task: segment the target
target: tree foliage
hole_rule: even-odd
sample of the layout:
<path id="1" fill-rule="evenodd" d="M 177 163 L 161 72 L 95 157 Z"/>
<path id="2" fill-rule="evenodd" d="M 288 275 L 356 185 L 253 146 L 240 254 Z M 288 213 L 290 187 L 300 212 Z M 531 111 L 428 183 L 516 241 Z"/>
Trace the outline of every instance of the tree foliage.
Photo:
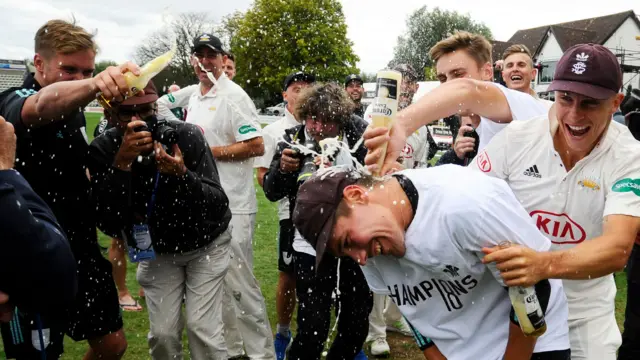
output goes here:
<path id="1" fill-rule="evenodd" d="M 119 65 L 115 62 L 110 60 L 104 60 L 100 61 L 95 64 L 94 75 L 96 75 L 105 70 L 106 68 L 110 66 L 114 66 Z"/>
<path id="2" fill-rule="evenodd" d="M 437 7 L 430 11 L 424 6 L 411 13 L 406 22 L 407 29 L 405 33 L 398 37 L 397 43 L 394 49 L 394 57 L 389 64 L 389 68 L 400 63 L 408 63 L 412 65 L 418 73 L 425 77 L 419 80 L 429 80 L 433 65 L 428 53 L 431 48 L 439 41 L 451 35 L 456 31 L 461 30 L 482 34 L 488 39 L 492 39 L 492 34 L 489 28 L 483 23 L 473 21 L 468 14 L 461 14 L 455 11 L 442 10 Z"/>
<path id="3" fill-rule="evenodd" d="M 192 13 L 179 13 L 173 20 L 168 28 L 151 34 L 135 51 L 135 59 L 137 63 L 141 65 L 170 50 L 172 43 L 172 39 L 175 37 L 177 48 L 176 54 L 173 59 L 170 65 L 154 79 L 154 83 L 160 91 L 162 87 L 177 83 L 178 85 L 185 86 L 197 82 L 194 72 L 189 60 L 191 55 L 191 50 L 193 39 L 197 36 L 203 33 L 211 33 L 215 34 L 218 28 L 206 13 Z"/>
<path id="4" fill-rule="evenodd" d="M 263 98 L 267 104 L 279 101 L 282 90 L 283 80 L 290 73 L 301 70 L 314 74 L 319 81 L 341 81 L 349 74 L 359 72 L 355 65 L 359 59 L 352 50 L 352 43 L 347 37 L 347 28 L 341 5 L 338 0 L 256 0 L 253 6 L 245 14 L 234 18 L 233 36 L 231 40 L 231 51 L 236 55 L 237 81 L 253 98 Z"/>

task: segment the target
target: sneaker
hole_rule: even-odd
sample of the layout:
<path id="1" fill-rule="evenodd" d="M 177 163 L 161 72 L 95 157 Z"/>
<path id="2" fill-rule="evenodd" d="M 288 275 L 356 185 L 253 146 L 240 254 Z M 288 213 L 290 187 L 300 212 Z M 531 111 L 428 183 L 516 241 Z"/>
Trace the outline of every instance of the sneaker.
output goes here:
<path id="1" fill-rule="evenodd" d="M 388 331 L 399 333 L 403 335 L 408 337 L 412 337 L 413 333 L 410 328 L 406 321 L 407 320 L 402 319 L 398 321 L 391 325 L 388 325 L 386 329 Z"/>
<path id="2" fill-rule="evenodd" d="M 362 349 L 359 353 L 357 353 L 354 359 L 355 360 L 369 360 Z"/>
<path id="3" fill-rule="evenodd" d="M 371 355 L 375 356 L 376 357 L 388 357 L 390 354 L 390 348 L 385 338 L 376 338 L 371 344 Z M 355 358 L 358 359 L 358 357 Z"/>
<path id="4" fill-rule="evenodd" d="M 276 360 L 284 360 L 286 355 L 287 349 L 292 339 L 291 332 L 288 332 L 288 336 L 285 336 L 278 332 L 275 337 L 274 344 L 276 355 Z"/>

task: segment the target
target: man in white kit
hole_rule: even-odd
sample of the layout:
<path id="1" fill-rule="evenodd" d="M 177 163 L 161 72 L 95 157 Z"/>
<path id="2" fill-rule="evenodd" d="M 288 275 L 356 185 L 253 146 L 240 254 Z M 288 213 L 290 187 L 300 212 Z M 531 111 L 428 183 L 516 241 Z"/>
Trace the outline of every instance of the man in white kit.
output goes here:
<path id="1" fill-rule="evenodd" d="M 610 120 L 624 97 L 618 92 L 622 85 L 622 74 L 616 56 L 603 46 L 589 44 L 575 46 L 567 50 L 558 63 L 549 91 L 555 91 L 556 101 L 549 114 L 522 124 L 513 124 L 497 135 L 477 158 L 472 167 L 480 171 L 505 180 L 536 222 L 538 227 L 552 242 L 551 252 L 537 252 L 516 248 L 505 251 L 487 250 L 487 261 L 496 261 L 508 285 L 530 283 L 549 278 L 562 278 L 569 302 L 569 321 L 573 359 L 604 360 L 615 359 L 621 338 L 614 314 L 616 288 L 612 273 L 623 269 L 640 228 L 640 145 L 626 127 Z"/>
<path id="2" fill-rule="evenodd" d="M 479 356 L 484 360 L 513 359 L 530 360 L 570 359 L 566 299 L 560 280 L 543 280 L 534 285 L 546 318 L 547 330 L 539 339 L 524 336 L 514 316 L 507 289 L 496 266 L 482 264 L 482 248 L 497 245 L 506 240 L 542 251 L 549 249 L 552 243 L 539 232 L 506 183 L 454 164 L 427 169 L 406 170 L 378 180 L 368 175 L 335 167 L 321 170 L 300 187 L 293 216 L 293 223 L 307 241 L 315 248 L 319 265 L 323 254 L 350 257 L 360 264 L 370 287 L 374 292 L 389 296 L 416 330 L 430 337 L 448 360 L 470 359 Z M 428 347 L 423 353 L 431 360 L 433 354 Z"/>
<path id="3" fill-rule="evenodd" d="M 224 73 L 224 65 L 227 57 L 218 38 L 210 34 L 204 34 L 194 39 L 193 51 L 195 59 L 193 66 L 201 84 L 187 87 L 171 94 L 174 99 L 164 96 L 158 101 L 160 115 L 168 116 L 171 108 L 187 105 L 187 121 L 196 125 L 202 130 L 214 156 L 218 169 L 222 186 L 229 199 L 232 216 L 230 224 L 232 233 L 230 266 L 225 279 L 226 297 L 221 315 L 225 324 L 225 337 L 230 358 L 242 356 L 244 348 L 251 359 L 275 359 L 273 337 L 267 315 L 265 302 L 258 283 L 253 274 L 253 258 L 252 243 L 257 207 L 257 202 L 253 178 L 253 158 L 264 155 L 264 144 L 255 106 L 247 94 Z M 217 80 L 213 83 L 207 76 L 207 71 Z M 198 62 L 207 70 L 203 72 Z"/>
<path id="4" fill-rule="evenodd" d="M 603 46 L 590 44 L 571 47 L 559 61 L 550 89 L 556 91 L 556 102 L 547 115 L 521 123 L 514 123 L 502 132 L 477 156 L 471 167 L 507 181 L 538 227 L 552 242 L 552 251 L 538 252 L 518 247 L 503 250 L 485 249 L 488 254 L 484 262 L 497 262 L 507 285 L 526 285 L 548 278 L 562 278 L 569 303 L 569 318 L 572 359 L 613 360 L 621 340 L 614 314 L 615 283 L 611 274 L 624 267 L 640 227 L 640 170 L 636 154 L 640 153 L 640 146 L 627 129 L 611 120 L 622 99 L 618 92 L 622 84 L 622 76 L 616 56 Z M 373 129 L 364 134 L 368 149 L 377 149 L 380 144 L 390 141 L 382 169 L 383 173 L 394 166 L 394 159 L 400 152 L 407 133 L 426 122 L 429 118 L 404 117 L 395 123 L 389 135 L 385 129 Z M 375 164 L 381 152 L 374 150 L 366 160 L 366 164 Z M 506 105 L 496 105 L 495 111 L 507 111 Z"/>

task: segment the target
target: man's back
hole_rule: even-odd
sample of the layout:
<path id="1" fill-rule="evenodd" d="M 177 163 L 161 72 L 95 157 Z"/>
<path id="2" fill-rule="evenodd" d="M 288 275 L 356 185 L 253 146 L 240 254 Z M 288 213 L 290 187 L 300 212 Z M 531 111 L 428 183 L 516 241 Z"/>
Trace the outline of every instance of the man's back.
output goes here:
<path id="1" fill-rule="evenodd" d="M 482 264 L 482 247 L 490 247 L 505 239 L 539 250 L 547 250 L 551 244 L 537 229 L 504 182 L 496 179 L 487 180 L 485 176 L 457 166 L 447 165 L 442 167 L 400 172 L 415 185 L 419 197 L 417 210 L 405 235 L 406 255 L 400 259 L 387 256 L 370 258 L 363 270 L 373 291 L 389 294 L 413 326 L 423 334 L 430 337 L 449 360 L 466 359 L 474 355 L 483 354 L 483 359 L 499 359 L 503 356 L 509 335 L 510 300 L 497 268 Z M 546 334 L 538 340 L 535 352 L 568 349 L 567 305 L 560 281 L 551 280 L 551 296 L 546 314 L 548 329 Z"/>

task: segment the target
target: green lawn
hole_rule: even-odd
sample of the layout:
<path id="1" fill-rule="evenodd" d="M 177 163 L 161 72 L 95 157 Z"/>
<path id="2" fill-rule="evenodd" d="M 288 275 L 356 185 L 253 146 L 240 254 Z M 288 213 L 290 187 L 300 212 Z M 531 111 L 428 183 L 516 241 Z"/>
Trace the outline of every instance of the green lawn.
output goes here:
<path id="1" fill-rule="evenodd" d="M 276 322 L 275 303 L 275 287 L 277 280 L 277 234 L 278 226 L 276 206 L 265 198 L 263 193 L 256 184 L 259 208 L 254 239 L 254 272 L 262 287 L 272 327 L 275 329 Z M 138 313 L 124 312 L 125 332 L 129 346 L 125 358 L 130 359 L 140 359 L 149 358 L 147 342 L 148 322 L 148 314 L 144 311 Z M 390 334 L 389 338 L 392 348 L 393 360 L 421 359 L 420 353 L 412 339 Z M 616 282 L 619 289 L 616 300 L 617 316 L 619 324 L 622 325 L 624 308 L 626 296 L 626 282 L 623 273 L 616 274 Z M 76 343 L 67 338 L 65 344 L 66 353 L 61 359 L 81 359 L 87 347 L 86 342 Z M 135 266 L 128 262 L 127 284 L 133 295 L 137 295 L 139 287 L 135 279 Z M 87 113 L 87 132 L 91 138 L 95 127 L 101 115 Z M 110 240 L 101 234 L 100 243 L 104 246 L 108 246 Z M 145 306 L 143 299 L 140 303 Z"/>

